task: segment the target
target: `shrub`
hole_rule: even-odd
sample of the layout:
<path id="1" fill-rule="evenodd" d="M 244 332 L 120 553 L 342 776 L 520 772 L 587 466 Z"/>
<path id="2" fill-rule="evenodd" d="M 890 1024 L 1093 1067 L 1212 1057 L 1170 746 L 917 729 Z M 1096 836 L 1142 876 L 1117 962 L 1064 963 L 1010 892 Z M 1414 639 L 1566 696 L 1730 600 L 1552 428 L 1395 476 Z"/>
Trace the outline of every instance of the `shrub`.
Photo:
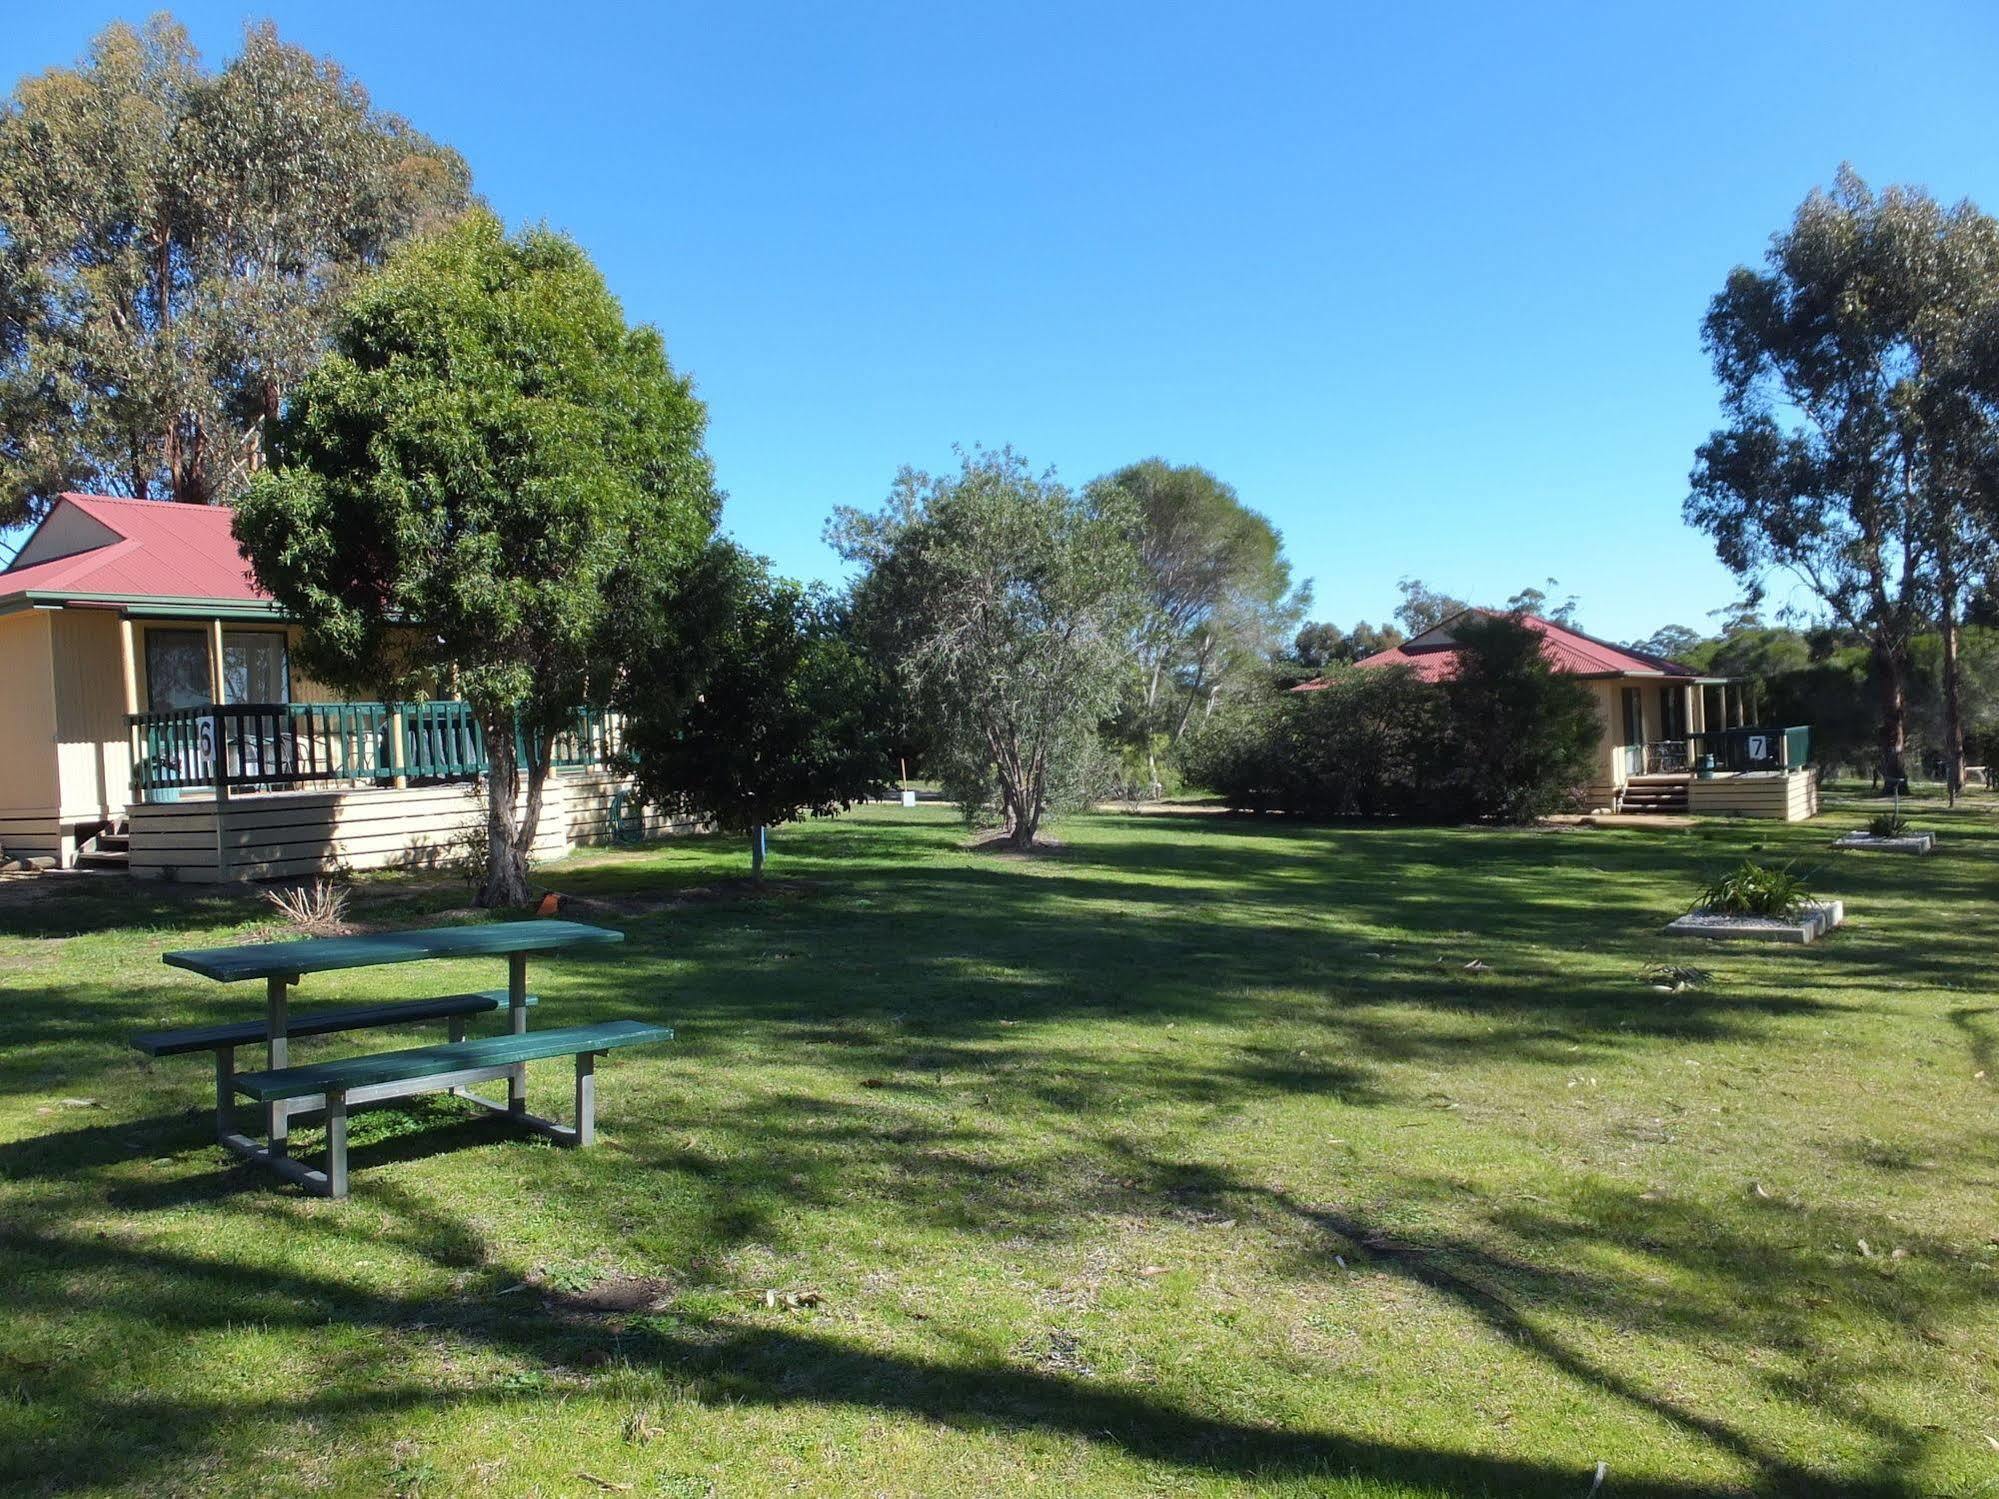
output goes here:
<path id="1" fill-rule="evenodd" d="M 1589 689 L 1578 679 L 1555 672 L 1541 652 L 1542 635 L 1515 616 L 1486 616 L 1465 620 L 1452 628 L 1459 647 L 1455 671 L 1443 684 L 1455 762 L 1453 775 L 1465 816 L 1504 822 L 1528 822 L 1576 805 L 1593 769 L 1603 727 Z"/>
<path id="2" fill-rule="evenodd" d="M 310 936 L 331 936 L 345 934 L 348 891 L 323 878 L 306 885 L 287 886 L 266 890 L 263 896 L 291 925 Z"/>
<path id="3" fill-rule="evenodd" d="M 1791 872 L 1790 866 L 1766 866 L 1747 859 L 1741 865 L 1709 882 L 1698 894 L 1691 909 L 1715 914 L 1772 917 L 1791 917 L 1812 901 L 1805 879 Z"/>
<path id="4" fill-rule="evenodd" d="M 1572 803 L 1590 775 L 1602 729 L 1592 698 L 1581 682 L 1554 674 L 1539 655 L 1539 635 L 1512 619 L 1468 620 L 1457 632 L 1464 644 L 1456 675 L 1441 686 L 1404 669 L 1334 667 L 1311 692 L 1287 692 L 1217 712 L 1182 739 L 1179 766 L 1189 782 L 1219 793 L 1234 808 L 1253 811 L 1282 810 L 1309 816 L 1393 816 L 1434 821 L 1474 818 L 1527 821 Z"/>
<path id="5" fill-rule="evenodd" d="M 1869 835 L 1879 838 L 1901 837 L 1909 831 L 1909 822 L 1898 810 L 1875 815 L 1868 824 Z"/>
<path id="6" fill-rule="evenodd" d="M 1283 806 L 1282 778 L 1278 770 L 1279 721 L 1292 704 L 1285 700 L 1271 699 L 1232 704 L 1193 723 L 1180 741 L 1176 753 L 1179 770 L 1187 783 L 1216 793 L 1234 810 L 1262 812 Z"/>
<path id="7" fill-rule="evenodd" d="M 1423 816 L 1433 809 L 1445 739 L 1441 695 L 1408 671 L 1341 668 L 1328 674 L 1324 688 L 1235 704 L 1214 713 L 1189 730 L 1179 748 L 1179 767 L 1188 782 L 1220 794 L 1232 808 L 1256 812 L 1279 810 L 1310 816 Z"/>

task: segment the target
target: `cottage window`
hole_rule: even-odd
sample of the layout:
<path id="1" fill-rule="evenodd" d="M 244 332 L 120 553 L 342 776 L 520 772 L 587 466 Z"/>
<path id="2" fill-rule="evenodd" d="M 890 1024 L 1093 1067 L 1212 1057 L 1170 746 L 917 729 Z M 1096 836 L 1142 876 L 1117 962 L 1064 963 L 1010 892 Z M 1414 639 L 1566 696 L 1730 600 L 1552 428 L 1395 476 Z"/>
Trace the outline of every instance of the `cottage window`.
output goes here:
<path id="1" fill-rule="evenodd" d="M 165 712 L 202 706 L 212 701 L 206 632 L 198 629 L 168 629 L 150 628 L 144 633 L 148 705 L 150 712 Z"/>

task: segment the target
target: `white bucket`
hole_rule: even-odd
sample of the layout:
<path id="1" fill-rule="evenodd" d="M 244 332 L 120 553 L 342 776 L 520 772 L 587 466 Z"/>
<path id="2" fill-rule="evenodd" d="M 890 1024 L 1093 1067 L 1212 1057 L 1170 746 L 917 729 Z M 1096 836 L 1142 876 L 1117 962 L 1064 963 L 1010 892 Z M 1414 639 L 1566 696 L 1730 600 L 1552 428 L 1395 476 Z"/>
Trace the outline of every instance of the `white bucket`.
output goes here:
<path id="1" fill-rule="evenodd" d="M 911 789 L 902 789 L 901 794 L 901 805 L 905 808 L 915 808 L 917 801 L 917 796 L 915 791 Z"/>

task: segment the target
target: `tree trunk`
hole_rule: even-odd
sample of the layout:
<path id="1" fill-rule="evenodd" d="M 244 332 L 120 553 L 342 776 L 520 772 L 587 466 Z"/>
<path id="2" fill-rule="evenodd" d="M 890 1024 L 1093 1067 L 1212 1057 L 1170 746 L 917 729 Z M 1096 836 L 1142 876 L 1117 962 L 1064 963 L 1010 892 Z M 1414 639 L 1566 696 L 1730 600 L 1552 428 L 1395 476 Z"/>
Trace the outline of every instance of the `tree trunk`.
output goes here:
<path id="1" fill-rule="evenodd" d="M 750 830 L 750 845 L 753 880 L 759 883 L 763 881 L 767 852 L 767 826 L 759 824 Z"/>
<path id="2" fill-rule="evenodd" d="M 1039 807 L 1030 807 L 1024 800 L 1012 809 L 1006 842 L 1013 849 L 1025 851 L 1033 848 L 1038 830 L 1040 815 Z"/>
<path id="3" fill-rule="evenodd" d="M 1897 793 L 1906 789 L 1905 759 L 1907 716 L 1905 664 L 1897 652 L 1877 644 L 1873 651 L 1880 703 L 1879 758 L 1885 793 Z"/>
<path id="4" fill-rule="evenodd" d="M 485 717 L 483 721 L 489 764 L 487 775 L 487 873 L 478 903 L 489 908 L 520 907 L 531 899 L 528 875 L 528 859 L 539 821 L 549 759 L 548 736 L 544 736 L 540 752 L 529 766 L 522 813 L 517 820 L 513 809 L 520 798 L 522 776 L 512 714 Z"/>
<path id="5" fill-rule="evenodd" d="M 1960 682 L 1958 600 L 1959 586 L 1954 563 L 1946 557 L 1942 570 L 1940 596 L 1940 612 L 1944 722 L 1943 754 L 1948 801 L 1954 807 L 1964 784 L 1965 751 Z"/>

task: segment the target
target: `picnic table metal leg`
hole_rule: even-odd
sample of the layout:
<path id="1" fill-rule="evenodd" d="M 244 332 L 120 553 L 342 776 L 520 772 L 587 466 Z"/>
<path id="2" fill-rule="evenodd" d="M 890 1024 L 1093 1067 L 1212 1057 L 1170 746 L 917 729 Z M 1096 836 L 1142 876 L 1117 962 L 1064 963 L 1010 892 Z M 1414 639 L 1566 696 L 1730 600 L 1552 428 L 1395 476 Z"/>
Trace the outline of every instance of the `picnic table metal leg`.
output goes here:
<path id="1" fill-rule="evenodd" d="M 596 1136 L 594 1116 L 595 1098 L 594 1063 L 596 1054 L 588 1051 L 577 1053 L 575 1060 L 575 1074 L 574 1143 L 578 1148 L 594 1145 Z"/>
<path id="2" fill-rule="evenodd" d="M 216 1076 L 216 1124 L 218 1140 L 225 1141 L 234 1133 L 233 1077 L 234 1073 L 234 1048 L 225 1046 L 215 1052 Z"/>
<path id="3" fill-rule="evenodd" d="M 510 1032 L 516 1036 L 527 1031 L 526 978 L 527 953 L 509 954 L 509 1016 Z M 517 1117 L 526 1114 L 526 1063 L 520 1063 L 508 1076 L 508 1112 Z"/>
<path id="4" fill-rule="evenodd" d="M 345 1198 L 348 1194 L 347 1132 L 348 1110 L 344 1091 L 326 1094 L 325 1113 L 327 1141 L 326 1196 L 333 1198 Z"/>
<path id="5" fill-rule="evenodd" d="M 274 975 L 267 978 L 267 1066 L 274 1071 L 288 1066 L 288 977 Z M 273 1157 L 282 1157 L 288 1153 L 288 1102 L 275 1101 L 266 1105 L 266 1133 L 268 1150 Z"/>
<path id="6" fill-rule="evenodd" d="M 466 1031 L 465 1021 L 462 1015 L 450 1016 L 447 1023 L 447 1040 L 452 1043 L 459 1043 L 465 1039 Z M 450 1095 L 456 1097 L 466 1097 L 467 1089 L 463 1086 L 453 1086 L 449 1091 Z"/>

